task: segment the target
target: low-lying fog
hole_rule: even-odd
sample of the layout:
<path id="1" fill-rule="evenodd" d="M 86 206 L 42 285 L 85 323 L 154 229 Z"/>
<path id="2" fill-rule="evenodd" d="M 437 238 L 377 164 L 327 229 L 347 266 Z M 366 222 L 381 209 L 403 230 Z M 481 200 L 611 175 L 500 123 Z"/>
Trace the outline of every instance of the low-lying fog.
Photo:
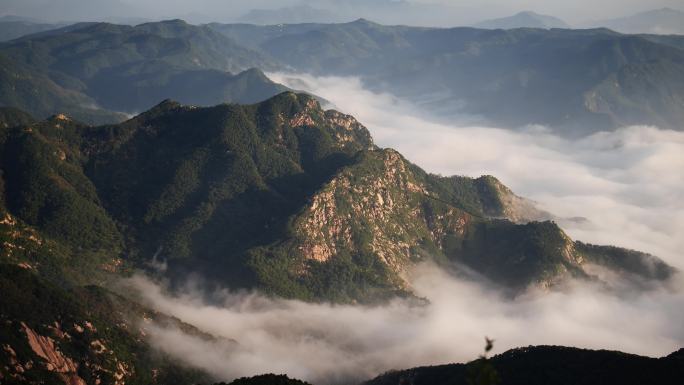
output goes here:
<path id="1" fill-rule="evenodd" d="M 268 299 L 257 294 L 213 293 L 216 301 L 208 305 L 194 283 L 180 296 L 171 296 L 159 285 L 139 276 L 128 281 L 149 304 L 209 333 L 237 341 L 208 341 L 173 330 L 147 325 L 151 339 L 157 347 L 224 380 L 268 372 L 283 373 L 318 384 L 359 382 L 391 369 L 472 360 L 482 351 L 485 335 L 496 339 L 494 354 L 519 346 L 550 344 L 619 350 L 653 356 L 665 355 L 684 346 L 684 296 L 679 292 L 660 290 L 641 293 L 606 293 L 596 286 L 573 284 L 565 292 L 532 292 L 510 301 L 480 283 L 457 280 L 433 266 L 423 265 L 413 271 L 413 282 L 416 293 L 429 299 L 431 304 L 419 307 L 399 300 L 380 307 L 337 306 Z M 388 95 L 368 93 L 355 78 L 319 78 L 271 74 L 272 79 L 297 89 L 305 89 L 332 102 L 337 109 L 353 115 L 369 128 L 379 146 L 396 148 L 410 160 L 431 172 L 475 176 L 492 173 L 520 195 L 536 200 L 542 208 L 562 218 L 586 218 L 558 221 L 574 239 L 600 244 L 610 244 L 647 251 L 684 270 L 684 148 L 684 133 L 645 127 L 629 127 L 576 140 L 563 139 L 538 126 L 514 131 L 483 127 L 461 127 L 437 123 L 413 107 Z"/>

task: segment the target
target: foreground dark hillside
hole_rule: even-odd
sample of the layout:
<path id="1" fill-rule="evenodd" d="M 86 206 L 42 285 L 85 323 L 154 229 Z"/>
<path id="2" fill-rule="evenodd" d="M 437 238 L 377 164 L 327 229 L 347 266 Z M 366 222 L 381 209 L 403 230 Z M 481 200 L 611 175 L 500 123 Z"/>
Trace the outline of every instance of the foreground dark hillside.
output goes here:
<path id="1" fill-rule="evenodd" d="M 191 370 L 152 349 L 145 338 L 148 323 L 171 325 L 200 338 L 214 338 L 170 317 L 159 314 L 107 289 L 112 282 L 138 268 L 182 284 L 190 274 L 199 274 L 205 281 L 227 289 L 248 288 L 281 297 L 340 303 L 370 303 L 413 294 L 406 273 L 414 264 L 429 260 L 455 271 L 464 266 L 514 295 L 530 286 L 552 289 L 569 279 L 600 281 L 587 273 L 586 264 L 602 265 L 640 289 L 666 284 L 677 271 L 652 255 L 611 247 L 589 245 L 571 240 L 552 220 L 491 176 L 477 178 L 436 176 L 425 172 L 394 150 L 375 147 L 367 129 L 352 117 L 333 110 L 323 110 L 312 96 L 287 92 L 253 105 L 224 104 L 204 109 L 167 101 L 119 125 L 88 126 L 62 114 L 40 121 L 16 109 L 0 108 L 0 326 L 0 373 L 3 383 L 122 383 L 189 383 L 212 380 L 205 374 Z"/>
<path id="2" fill-rule="evenodd" d="M 304 94 L 284 93 L 259 104 L 195 108 L 168 101 L 120 125 L 89 127 L 62 115 L 32 124 L 14 110 L 6 110 L 6 126 L 1 135 L 2 209 L 6 213 L 5 230 L 10 242 L 40 237 L 50 244 L 57 261 L 28 246 L 5 254 L 14 263 L 28 263 L 44 273 L 80 283 L 104 279 L 107 271 L 124 271 L 132 267 L 147 268 L 151 262 L 168 265 L 165 274 L 182 282 L 192 271 L 221 286 L 257 289 L 284 297 L 341 302 L 372 301 L 413 292 L 405 275 L 414 264 L 427 260 L 450 266 L 464 265 L 514 294 L 532 285 L 550 288 L 570 278 L 598 280 L 585 271 L 585 264 L 602 264 L 623 278 L 649 286 L 667 282 L 676 271 L 653 256 L 624 249 L 587 245 L 574 241 L 529 202 L 517 196 L 492 176 L 478 178 L 444 177 L 428 174 L 393 150 L 376 148 L 366 128 L 349 115 L 323 110 L 315 99 Z"/>
<path id="3" fill-rule="evenodd" d="M 240 378 L 233 381 L 228 384 L 224 382 L 215 384 L 213 385 L 311 385 L 307 383 L 296 379 L 292 379 L 285 375 L 266 374 L 250 377 Z"/>
<path id="4" fill-rule="evenodd" d="M 677 384 L 684 376 L 684 349 L 661 358 L 651 358 L 614 351 L 581 349 L 557 346 L 531 346 L 510 350 L 485 361 L 480 359 L 464 364 L 454 364 L 415 368 L 388 372 L 364 383 L 361 385 L 470 385 L 474 384 L 491 385 L 599 385 L 664 385 Z M 268 374 L 235 380 L 229 385 L 303 385 L 306 383 L 285 376 Z M 478 378 L 484 380 L 485 367 L 492 368 L 496 374 L 493 381 L 478 382 Z"/>
<path id="5" fill-rule="evenodd" d="M 199 331 L 174 319 L 145 308 L 120 296 L 95 286 L 64 288 L 45 281 L 35 274 L 32 267 L 25 265 L 19 266 L 2 263 L 0 269 L 0 384 L 67 384 L 71 385 L 100 384 L 189 384 L 210 379 L 206 374 L 183 366 L 145 344 L 146 325 L 150 323 L 172 325 L 183 328 L 186 332 L 202 335 Z"/>
<path id="6" fill-rule="evenodd" d="M 500 380 L 499 385 L 588 385 L 592 384 L 615 385 L 667 385 L 679 383 L 684 376 L 684 351 L 680 350 L 666 357 L 652 358 L 612 351 L 599 351 L 553 346 L 538 346 L 510 350 L 492 358 L 488 361 L 496 371 Z M 474 376 L 479 360 L 466 364 L 455 364 L 416 368 L 387 373 L 363 384 L 365 385 L 440 385 L 469 384 L 468 380 Z"/>

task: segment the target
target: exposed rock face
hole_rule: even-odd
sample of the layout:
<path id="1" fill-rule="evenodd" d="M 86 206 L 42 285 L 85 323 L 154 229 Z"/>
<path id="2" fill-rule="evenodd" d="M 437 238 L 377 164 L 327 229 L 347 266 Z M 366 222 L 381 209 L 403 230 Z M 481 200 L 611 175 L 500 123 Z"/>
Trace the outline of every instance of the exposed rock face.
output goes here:
<path id="1" fill-rule="evenodd" d="M 319 108 L 318 103 L 313 99 L 309 99 L 305 104 L 304 108 L 295 114 L 287 123 L 292 127 L 313 126 L 315 123 L 311 115 L 312 111 Z"/>
<path id="2" fill-rule="evenodd" d="M 12 264 L 0 263 L 0 364 L 0 384 L 9 384 L 122 385 L 133 382 L 143 384 L 155 383 L 150 372 L 155 369 L 160 383 L 173 384 L 208 383 L 208 377 L 201 373 L 178 366 L 176 362 L 161 356 L 148 345 L 137 320 L 144 315 L 151 317 L 158 325 L 178 327 L 187 332 L 200 334 L 198 330 L 175 319 L 153 311 L 103 289 L 95 287 L 64 289 L 42 278 L 39 271 L 32 269 L 28 270 Z"/>
<path id="3" fill-rule="evenodd" d="M 302 240 L 299 247 L 305 257 L 322 262 L 327 261 L 342 249 L 354 253 L 359 253 L 367 249 L 398 274 L 403 274 L 412 259 L 420 257 L 415 250 L 426 237 L 438 243 L 446 232 L 457 232 L 462 234 L 470 216 L 463 212 L 452 208 L 441 214 L 434 216 L 424 210 L 420 203 L 428 198 L 424 184 L 418 180 L 399 153 L 390 149 L 372 151 L 364 154 L 365 159 L 359 164 L 344 170 L 340 173 L 313 197 L 307 211 L 298 221 L 298 231 Z M 363 170 L 366 166 L 371 167 L 369 171 Z M 366 231 L 366 237 L 358 231 Z"/>
<path id="4" fill-rule="evenodd" d="M 7 373 L 5 375 L 0 369 L 0 380 L 3 380 L 3 378 L 8 377 L 16 381 L 26 381 L 24 374 L 26 370 L 30 369 L 34 364 L 30 361 L 23 365 L 21 364 L 14 349 L 8 344 L 4 344 L 2 347 L 2 351 L 8 359 L 7 359 L 5 368 L 4 368 Z"/>
<path id="5" fill-rule="evenodd" d="M 313 196 L 308 207 L 296 221 L 297 247 L 305 258 L 319 262 L 327 262 L 339 254 L 371 254 L 387 267 L 400 287 L 410 289 L 409 282 L 404 278 L 411 265 L 425 257 L 443 257 L 459 259 L 464 252 L 460 247 L 454 251 L 452 244 L 465 242 L 479 230 L 475 223 L 486 221 L 488 217 L 523 223 L 544 217 L 544 213 L 534 207 L 532 203 L 515 195 L 495 178 L 484 177 L 474 181 L 479 192 L 483 216 L 476 216 L 460 208 L 462 203 L 443 197 L 429 185 L 438 177 L 424 174 L 393 149 L 364 151 L 357 163 L 340 171 L 335 177 Z M 563 233 L 559 237 L 558 259 L 574 267 L 580 266 L 571 240 Z M 539 276 L 539 284 L 548 287 L 571 275 L 570 271 L 561 264 L 551 272 Z"/>
<path id="6" fill-rule="evenodd" d="M 486 176 L 474 180 L 467 178 L 443 178 L 426 174 L 391 149 L 362 151 L 354 165 L 344 168 L 312 197 L 308 206 L 295 221 L 296 247 L 305 259 L 321 263 L 329 263 L 343 255 L 370 255 L 382 263 L 390 273 L 390 278 L 398 288 L 410 291 L 410 284 L 405 277 L 412 264 L 426 257 L 451 260 L 467 265 L 505 287 L 521 290 L 531 285 L 548 289 L 561 284 L 569 278 L 592 279 L 584 268 L 584 264 L 599 261 L 608 266 L 621 256 L 612 255 L 602 258 L 593 257 L 586 247 L 581 248 L 554 223 L 548 221 L 551 216 L 535 207 L 533 203 L 516 195 L 494 177 Z M 643 277 L 669 277 L 673 271 L 658 263 L 659 275 L 645 268 L 646 262 L 634 263 L 637 274 Z M 472 189 L 475 193 L 455 195 L 455 191 Z M 440 183 L 450 184 L 454 190 L 438 188 Z M 639 255 L 636 260 L 647 261 L 649 256 Z"/>
<path id="7" fill-rule="evenodd" d="M 341 148 L 353 144 L 366 144 L 365 150 L 374 148 L 373 141 L 367 129 L 353 117 L 334 110 L 328 110 L 324 112 L 324 119 L 331 127 L 337 143 Z"/>
<path id="8" fill-rule="evenodd" d="M 306 258 L 325 263 L 340 252 L 355 254 L 370 253 L 390 269 L 403 287 L 410 286 L 403 278 L 411 263 L 421 259 L 420 248 L 429 243 L 441 248 L 446 234 L 464 235 L 472 216 L 459 208 L 443 205 L 438 212 L 430 208 L 432 198 L 421 176 L 415 174 L 410 164 L 397 151 L 387 149 L 364 152 L 359 163 L 343 170 L 314 196 L 305 212 L 295 221 L 298 237 L 298 248 Z"/>
<path id="9" fill-rule="evenodd" d="M 292 116 L 286 123 L 291 127 L 307 127 L 322 126 L 333 135 L 334 139 L 333 145 L 341 149 L 373 149 L 374 147 L 372 138 L 368 130 L 351 115 L 347 115 L 335 110 L 323 110 L 319 102 L 315 99 L 310 97 L 306 97 L 303 108 Z M 302 95 L 289 94 L 295 99 L 302 98 Z M 285 123 L 285 118 L 283 118 L 281 123 Z"/>
<path id="10" fill-rule="evenodd" d="M 28 343 L 35 354 L 45 360 L 45 368 L 49 371 L 57 372 L 66 385 L 86 385 L 85 381 L 78 375 L 78 365 L 69 358 L 63 355 L 57 348 L 53 339 L 38 334 L 24 323 L 22 321 L 21 325 L 27 337 Z"/>

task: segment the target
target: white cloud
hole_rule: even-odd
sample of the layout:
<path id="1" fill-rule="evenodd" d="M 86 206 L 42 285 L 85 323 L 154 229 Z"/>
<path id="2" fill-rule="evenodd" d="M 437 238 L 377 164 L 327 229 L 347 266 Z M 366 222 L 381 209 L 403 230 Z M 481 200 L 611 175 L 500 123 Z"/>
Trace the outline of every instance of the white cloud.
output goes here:
<path id="1" fill-rule="evenodd" d="M 352 383 L 371 378 L 388 370 L 472 360 L 482 351 L 485 335 L 495 338 L 495 353 L 519 346 L 549 344 L 618 350 L 655 356 L 666 355 L 684 345 L 683 315 L 684 297 L 668 292 L 652 292 L 623 298 L 604 293 L 596 286 L 574 286 L 563 292 L 545 293 L 530 293 L 513 301 L 501 297 L 495 292 L 475 283 L 455 279 L 433 266 L 425 265 L 415 268 L 413 281 L 417 293 L 430 299 L 430 305 L 420 306 L 399 299 L 385 306 L 371 307 L 319 304 L 268 298 L 255 294 L 212 293 L 212 304 L 205 303 L 203 293 L 187 289 L 182 296 L 170 296 L 159 286 L 138 275 L 127 283 L 137 289 L 148 304 L 225 340 L 211 341 L 186 334 L 176 329 L 151 326 L 147 331 L 153 345 L 193 366 L 206 370 L 221 380 L 272 372 L 283 373 L 318 384 Z"/>

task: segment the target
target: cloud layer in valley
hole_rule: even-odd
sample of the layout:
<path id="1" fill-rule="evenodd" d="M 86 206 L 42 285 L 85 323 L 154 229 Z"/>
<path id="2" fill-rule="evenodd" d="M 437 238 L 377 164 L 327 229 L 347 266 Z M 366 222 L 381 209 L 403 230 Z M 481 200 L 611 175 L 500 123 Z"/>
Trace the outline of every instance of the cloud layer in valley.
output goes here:
<path id="1" fill-rule="evenodd" d="M 203 369 L 222 380 L 271 372 L 282 373 L 317 384 L 356 383 L 393 369 L 472 360 L 483 350 L 485 335 L 495 338 L 495 353 L 519 346 L 552 344 L 601 349 L 612 349 L 656 356 L 666 355 L 684 345 L 683 315 L 684 298 L 675 293 L 657 291 L 621 297 L 605 293 L 599 287 L 575 286 L 563 292 L 543 293 L 532 292 L 513 301 L 502 298 L 499 294 L 476 283 L 456 279 L 434 266 L 424 265 L 415 268 L 413 281 L 416 294 L 430 298 L 430 304 L 421 307 L 399 299 L 385 306 L 369 307 L 345 305 L 310 304 L 298 301 L 270 299 L 256 294 L 213 293 L 211 304 L 204 301 L 206 293 L 189 289 L 181 296 L 169 295 L 158 285 L 141 276 L 131 279 L 127 284 L 138 289 L 146 303 L 220 338 L 209 340 L 184 333 L 177 329 L 146 325 L 146 332 L 154 346 L 192 366 Z"/>
<path id="2" fill-rule="evenodd" d="M 454 278 L 431 265 L 417 266 L 412 280 L 416 294 L 430 300 L 424 307 L 400 300 L 378 307 L 315 304 L 266 298 L 254 293 L 215 292 L 208 296 L 194 285 L 173 295 L 141 275 L 128 281 L 128 285 L 137 289 L 145 303 L 223 339 L 212 342 L 171 329 L 147 325 L 151 340 L 160 349 L 224 380 L 267 372 L 284 373 L 319 384 L 351 382 L 372 377 L 388 370 L 474 359 L 481 352 L 485 334 L 496 339 L 495 353 L 519 346 L 550 344 L 618 350 L 659 357 L 684 346 L 684 297 L 680 291 L 657 290 L 639 293 L 632 291 L 608 293 L 592 285 L 571 284 L 567 290 L 549 293 L 532 292 L 510 301 L 481 283 Z M 601 244 L 612 244 L 651 252 L 683 270 L 684 230 L 684 133 L 660 130 L 653 127 L 630 127 L 573 140 L 560 138 L 539 126 L 517 131 L 439 123 L 412 106 L 385 94 L 379 95 L 365 90 L 356 78 L 319 78 L 271 74 L 273 79 L 297 89 L 306 89 L 332 102 L 343 112 L 352 114 L 369 128 L 379 146 L 396 148 L 409 159 L 430 172 L 476 176 L 483 174 L 495 175 L 521 195 L 534 199 L 540 206 L 561 218 L 586 218 L 562 220 L 561 225 L 576 239 Z"/>

